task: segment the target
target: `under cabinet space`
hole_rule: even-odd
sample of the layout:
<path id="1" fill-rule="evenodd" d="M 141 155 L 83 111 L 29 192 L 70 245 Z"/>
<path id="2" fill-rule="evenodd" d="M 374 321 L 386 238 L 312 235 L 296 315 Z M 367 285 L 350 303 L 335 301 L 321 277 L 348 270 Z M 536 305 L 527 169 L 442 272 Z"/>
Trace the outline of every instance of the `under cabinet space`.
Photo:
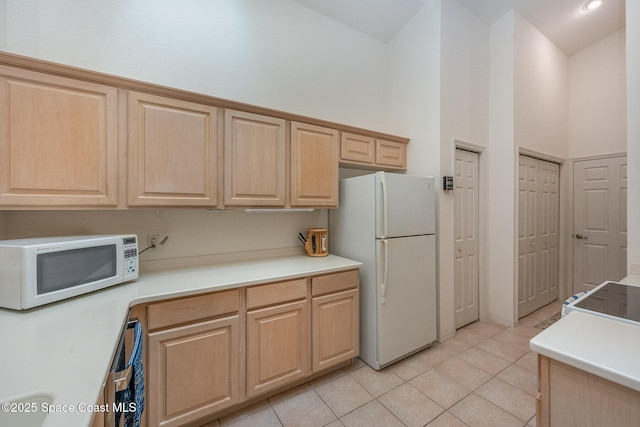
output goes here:
<path id="1" fill-rule="evenodd" d="M 116 207 L 118 200 L 118 121 L 117 88 L 24 70 L 0 66 L 0 110 L 3 115 L 0 119 L 0 150 L 2 154 L 0 166 L 0 205 L 21 207 L 36 206 L 55 206 Z"/>
<path id="2" fill-rule="evenodd" d="M 286 204 L 286 121 L 282 119 L 234 110 L 225 110 L 224 165 L 224 206 L 261 206 L 282 207 Z"/>
<path id="3" fill-rule="evenodd" d="M 217 135 L 217 108 L 209 106 L 144 93 L 128 92 L 128 205 L 133 206 L 216 206 L 218 190 L 217 165 L 218 140 Z"/>

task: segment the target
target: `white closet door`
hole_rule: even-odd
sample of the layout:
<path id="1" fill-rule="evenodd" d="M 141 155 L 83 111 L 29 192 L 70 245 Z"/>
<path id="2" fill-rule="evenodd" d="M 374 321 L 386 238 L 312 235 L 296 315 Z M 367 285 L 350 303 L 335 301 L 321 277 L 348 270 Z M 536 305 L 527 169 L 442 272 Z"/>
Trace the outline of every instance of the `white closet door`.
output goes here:
<path id="1" fill-rule="evenodd" d="M 457 149 L 455 157 L 454 180 L 454 205 L 455 210 L 454 227 L 454 246 L 455 264 L 454 279 L 455 325 L 456 329 L 475 321 L 479 319 L 479 262 L 478 258 L 479 254 L 478 223 L 479 155 L 469 151 Z"/>
<path id="2" fill-rule="evenodd" d="M 558 298 L 559 266 L 559 165 L 557 164 L 521 155 L 519 160 L 518 221 L 518 317 L 523 317 Z"/>

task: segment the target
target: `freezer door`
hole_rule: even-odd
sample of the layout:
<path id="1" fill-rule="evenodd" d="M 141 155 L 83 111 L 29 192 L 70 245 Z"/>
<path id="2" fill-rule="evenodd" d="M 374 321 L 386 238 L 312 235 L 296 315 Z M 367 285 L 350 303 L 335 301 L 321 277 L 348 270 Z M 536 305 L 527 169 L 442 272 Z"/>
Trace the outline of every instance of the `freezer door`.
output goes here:
<path id="1" fill-rule="evenodd" d="M 376 240 L 377 273 L 378 349 L 378 365 L 383 366 L 436 341 L 436 302 L 435 235 L 421 236 Z"/>
<path id="2" fill-rule="evenodd" d="M 375 174 L 376 200 L 376 238 L 387 238 L 431 234 L 435 234 L 435 190 L 433 177 L 425 177 L 379 172 Z"/>

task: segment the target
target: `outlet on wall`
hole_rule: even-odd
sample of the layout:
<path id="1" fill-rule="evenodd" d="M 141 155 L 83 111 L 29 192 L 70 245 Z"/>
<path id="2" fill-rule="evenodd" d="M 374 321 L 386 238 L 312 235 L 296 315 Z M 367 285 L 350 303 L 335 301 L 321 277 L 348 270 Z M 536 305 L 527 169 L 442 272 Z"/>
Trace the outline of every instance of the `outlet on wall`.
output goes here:
<path id="1" fill-rule="evenodd" d="M 147 247 L 153 248 L 158 246 L 159 240 L 159 236 L 157 235 L 151 235 L 147 236 Z"/>

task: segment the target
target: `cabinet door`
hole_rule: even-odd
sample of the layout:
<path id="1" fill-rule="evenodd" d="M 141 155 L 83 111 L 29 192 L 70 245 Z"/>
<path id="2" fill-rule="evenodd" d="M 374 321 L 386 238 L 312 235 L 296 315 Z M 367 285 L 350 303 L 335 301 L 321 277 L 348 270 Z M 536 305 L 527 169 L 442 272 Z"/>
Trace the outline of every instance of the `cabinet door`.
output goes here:
<path id="1" fill-rule="evenodd" d="M 406 143 L 376 139 L 376 164 L 397 169 L 406 170 Z"/>
<path id="2" fill-rule="evenodd" d="M 308 303 L 306 300 L 248 312 L 247 317 L 247 398 L 253 397 L 306 376 L 310 373 L 310 348 Z"/>
<path id="3" fill-rule="evenodd" d="M 240 351 L 239 316 L 228 317 L 162 331 L 149 334 L 149 355 L 148 396 L 149 426 L 179 426 L 241 402 L 240 389 L 241 370 L 240 365 Z"/>
<path id="4" fill-rule="evenodd" d="M 128 204 L 132 206 L 216 206 L 217 199 L 217 109 L 213 107 L 141 93 L 130 92 L 128 108 L 129 124 L 128 151 Z"/>
<path id="5" fill-rule="evenodd" d="M 335 364 L 355 358 L 359 355 L 359 309 L 358 289 L 313 298 L 312 307 L 313 372 L 320 371 Z"/>
<path id="6" fill-rule="evenodd" d="M 281 119 L 232 110 L 225 110 L 225 177 L 224 202 L 226 206 L 285 206 L 285 188 L 286 166 L 285 162 L 286 122 Z"/>
<path id="7" fill-rule="evenodd" d="M 368 137 L 350 133 L 343 132 L 341 133 L 340 156 L 340 161 L 343 162 L 369 165 L 373 165 L 375 161 L 375 153 L 376 145 L 374 137 Z"/>
<path id="8" fill-rule="evenodd" d="M 116 88 L 23 70 L 0 66 L 0 204 L 21 206 L 117 206 L 117 92 Z"/>
<path id="9" fill-rule="evenodd" d="M 339 161 L 339 143 L 337 130 L 303 123 L 291 122 L 291 206 L 310 207 L 338 207 L 338 191 L 339 177 L 338 173 Z"/>

